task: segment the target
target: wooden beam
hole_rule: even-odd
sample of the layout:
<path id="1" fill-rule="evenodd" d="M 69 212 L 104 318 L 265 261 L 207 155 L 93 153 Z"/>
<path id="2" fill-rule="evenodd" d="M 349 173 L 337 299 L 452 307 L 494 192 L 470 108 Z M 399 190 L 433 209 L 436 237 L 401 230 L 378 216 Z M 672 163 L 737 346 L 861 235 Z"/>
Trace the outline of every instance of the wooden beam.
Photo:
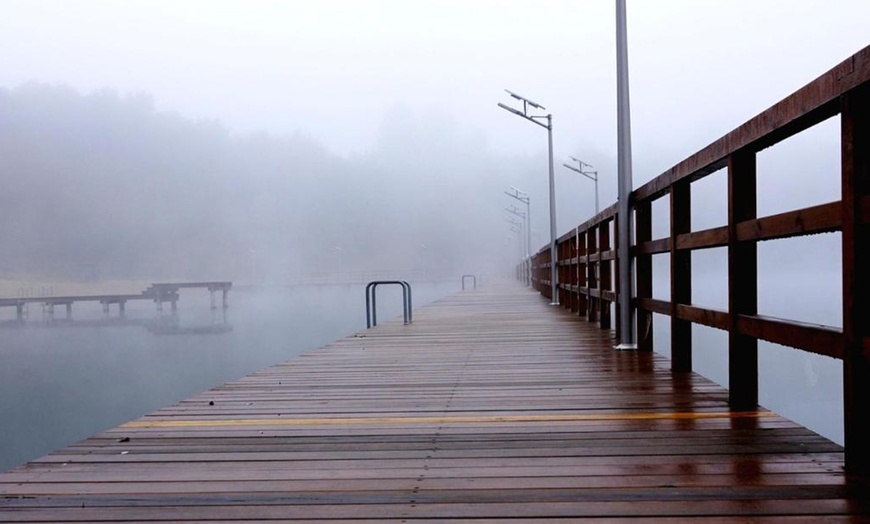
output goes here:
<path id="1" fill-rule="evenodd" d="M 658 299 L 637 297 L 637 307 L 646 311 L 666 315 L 670 315 L 671 311 L 670 302 Z"/>
<path id="2" fill-rule="evenodd" d="M 586 265 L 587 278 L 586 279 L 588 291 L 586 314 L 587 322 L 598 322 L 598 304 L 600 300 L 597 291 L 599 285 L 596 273 L 597 262 L 592 262 L 592 257 L 598 253 L 597 244 L 598 236 L 597 232 L 598 226 L 586 228 L 586 257 L 588 262 Z"/>
<path id="3" fill-rule="evenodd" d="M 612 272 L 613 262 L 611 261 L 599 261 L 599 287 L 602 291 L 602 296 L 603 300 L 599 302 L 599 322 L 602 329 L 611 329 L 611 311 L 610 304 L 603 292 L 613 290 Z M 610 240 L 610 229 L 609 222 L 600 224 L 598 231 L 599 236 L 598 249 L 598 258 L 601 260 L 602 253 L 610 250 L 611 245 Z"/>
<path id="4" fill-rule="evenodd" d="M 688 177 L 695 180 L 727 166 L 729 156 L 740 151 L 754 152 L 770 146 L 834 115 L 839 111 L 839 98 L 850 90 L 870 81 L 870 46 L 868 46 L 797 91 L 725 135 L 639 188 L 632 193 L 632 200 L 638 202 L 665 194 L 675 182 Z"/>
<path id="5" fill-rule="evenodd" d="M 601 290 L 599 296 L 605 301 L 614 303 L 618 303 L 619 301 L 618 297 L 618 293 L 612 290 Z"/>
<path id="6" fill-rule="evenodd" d="M 684 304 L 679 304 L 676 309 L 676 313 L 679 318 L 687 321 L 719 329 L 725 330 L 729 330 L 729 316 L 727 311 L 718 310 L 710 308 L 705 308 Z"/>
<path id="7" fill-rule="evenodd" d="M 867 320 L 870 316 L 870 229 L 865 218 L 867 212 L 865 204 L 870 196 L 870 84 L 852 92 L 842 98 L 841 133 L 842 190 L 843 338 L 844 427 L 846 466 L 848 471 L 865 475 L 870 474 L 870 427 L 865 419 L 870 408 L 870 356 L 864 350 L 864 341 L 870 333 Z"/>
<path id="8" fill-rule="evenodd" d="M 616 215 L 618 211 L 618 207 L 617 203 L 614 203 L 589 219 L 578 227 L 578 230 L 582 233 L 597 226 L 602 222 L 612 220 Z"/>
<path id="9" fill-rule="evenodd" d="M 841 203 L 838 201 L 761 218 L 745 221 L 736 225 L 737 241 L 767 240 L 835 231 L 841 229 Z"/>
<path id="10" fill-rule="evenodd" d="M 821 355 L 839 359 L 842 358 L 842 344 L 843 336 L 842 331 L 831 327 L 756 315 L 739 315 L 737 325 L 741 334 L 754 338 L 764 340 L 782 345 L 804 350 Z"/>
<path id="11" fill-rule="evenodd" d="M 671 238 L 662 238 L 659 239 L 636 244 L 634 247 L 634 252 L 635 256 L 650 254 L 668 253 L 671 248 Z"/>
<path id="12" fill-rule="evenodd" d="M 576 237 L 576 232 L 577 228 L 574 228 L 568 232 L 557 238 L 557 244 L 561 244 L 572 239 Z"/>
<path id="13" fill-rule="evenodd" d="M 691 189 L 689 180 L 685 179 L 672 186 L 670 193 L 670 232 L 671 238 L 670 249 L 671 335 L 671 369 L 676 372 L 687 372 L 692 370 L 692 329 L 691 322 L 678 317 L 676 310 L 678 304 L 691 304 L 692 296 L 692 281 L 691 250 L 676 251 L 677 236 L 691 232 Z"/>
<path id="14" fill-rule="evenodd" d="M 577 231 L 577 246 L 578 254 L 577 258 L 578 262 L 577 272 L 578 280 L 578 292 L 577 315 L 586 317 L 588 309 L 587 285 L 588 257 L 585 256 L 587 252 L 586 238 L 587 232 L 578 228 Z"/>
<path id="15" fill-rule="evenodd" d="M 648 254 L 637 255 L 636 262 L 636 292 L 638 309 L 637 310 L 637 329 L 638 351 L 653 351 L 653 332 L 652 313 L 640 307 L 641 300 L 652 298 L 653 287 L 652 266 L 652 256 Z M 635 237 L 638 244 L 652 240 L 652 208 L 650 200 L 636 204 L 635 211 L 636 215 Z"/>
<path id="16" fill-rule="evenodd" d="M 688 250 L 721 247 L 728 246 L 728 226 L 724 226 L 690 233 L 679 234 L 676 239 L 676 250 Z"/>
<path id="17" fill-rule="evenodd" d="M 728 217 L 730 236 L 728 256 L 729 338 L 729 401 L 731 408 L 736 410 L 755 409 L 758 402 L 758 377 L 757 340 L 740 332 L 738 325 L 739 315 L 757 315 L 757 244 L 753 242 L 737 242 L 737 224 L 756 217 L 757 202 L 756 197 L 756 154 L 752 151 L 744 150 L 729 157 L 728 170 Z"/>

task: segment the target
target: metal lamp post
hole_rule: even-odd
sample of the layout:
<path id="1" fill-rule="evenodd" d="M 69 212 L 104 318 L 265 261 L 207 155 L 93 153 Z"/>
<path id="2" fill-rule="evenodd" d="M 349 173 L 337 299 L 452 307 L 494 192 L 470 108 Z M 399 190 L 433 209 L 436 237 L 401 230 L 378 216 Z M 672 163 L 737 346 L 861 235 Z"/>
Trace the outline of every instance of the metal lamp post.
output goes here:
<path id="1" fill-rule="evenodd" d="M 522 238 L 528 236 L 524 234 L 528 228 L 527 215 L 518 210 L 513 204 L 510 208 L 505 208 L 506 211 L 522 219 L 521 239 L 521 248 L 522 252 L 521 261 L 523 265 L 523 279 L 527 281 L 526 283 L 530 284 L 528 272 L 525 267 L 529 256 L 529 247 L 527 242 L 527 238 Z"/>
<path id="2" fill-rule="evenodd" d="M 517 235 L 517 241 L 520 261 L 523 259 L 523 243 L 523 228 L 521 223 L 510 217 L 506 217 L 505 220 L 510 226 L 510 230 Z"/>
<path id="3" fill-rule="evenodd" d="M 496 104 L 501 108 L 547 129 L 548 133 L 549 159 L 549 197 L 550 217 L 551 285 L 551 305 L 558 305 L 558 278 L 557 267 L 558 257 L 556 247 L 556 221 L 555 198 L 554 165 L 553 157 L 552 114 L 540 115 L 529 115 L 529 106 L 541 110 L 546 110 L 546 108 L 526 98 L 507 90 L 505 90 L 511 97 L 522 102 L 522 111 L 501 103 Z M 545 120 L 546 124 L 541 121 Z"/>
<path id="4" fill-rule="evenodd" d="M 512 186 L 510 188 L 512 192 L 505 191 L 506 195 L 519 201 L 526 204 L 526 259 L 526 276 L 528 286 L 532 286 L 531 248 L 531 225 L 530 202 L 530 198 L 528 194 Z"/>
<path id="5" fill-rule="evenodd" d="M 633 228 L 631 211 L 629 201 L 632 189 L 632 168 L 629 89 L 626 14 L 625 0 L 616 0 L 617 98 L 618 138 L 618 201 L 619 235 L 618 251 L 620 283 L 619 287 L 620 299 L 619 304 L 621 317 L 618 349 L 635 349 L 633 322 L 631 304 L 632 300 L 632 267 L 629 251 Z"/>
<path id="6" fill-rule="evenodd" d="M 596 216 L 600 212 L 599 201 L 598 171 L 584 171 L 582 167 L 592 168 L 593 166 L 582 161 L 572 156 L 569 157 L 578 163 L 579 167 L 575 167 L 563 162 L 563 166 L 584 176 L 594 181 L 595 185 L 595 212 Z"/>

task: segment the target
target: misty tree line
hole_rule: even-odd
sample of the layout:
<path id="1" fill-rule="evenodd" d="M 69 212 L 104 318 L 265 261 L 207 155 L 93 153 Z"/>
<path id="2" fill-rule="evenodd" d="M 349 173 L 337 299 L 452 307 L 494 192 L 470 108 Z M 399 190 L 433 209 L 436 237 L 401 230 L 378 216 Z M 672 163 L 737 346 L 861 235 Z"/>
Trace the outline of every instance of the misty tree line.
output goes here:
<path id="1" fill-rule="evenodd" d="M 379 141 L 368 154 L 345 158 L 334 155 L 315 141 L 301 135 L 278 137 L 262 134 L 235 136 L 217 121 L 194 121 L 175 114 L 156 111 L 149 95 L 122 95 L 107 90 L 84 95 L 68 87 L 33 83 L 12 89 L 0 89 L 0 173 L 2 177 L 0 234 L 5 248 L 0 252 L 0 269 L 4 274 L 79 279 L 120 278 L 259 279 L 283 281 L 308 272 L 411 268 L 468 272 L 491 271 L 516 261 L 504 256 L 514 252 L 506 243 L 501 202 L 491 197 L 524 168 L 521 163 L 489 158 L 477 139 L 463 135 L 449 121 L 424 123 L 408 115 L 396 115 L 382 127 Z"/>

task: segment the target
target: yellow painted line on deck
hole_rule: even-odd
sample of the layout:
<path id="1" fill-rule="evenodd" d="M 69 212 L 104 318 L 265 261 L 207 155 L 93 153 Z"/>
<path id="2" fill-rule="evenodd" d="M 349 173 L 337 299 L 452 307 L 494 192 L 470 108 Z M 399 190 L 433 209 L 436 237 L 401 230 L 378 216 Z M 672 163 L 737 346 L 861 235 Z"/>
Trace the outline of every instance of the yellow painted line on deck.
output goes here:
<path id="1" fill-rule="evenodd" d="M 776 413 L 768 411 L 746 411 L 742 412 L 700 412 L 628 413 L 557 415 L 476 416 L 396 417 L 311 418 L 220 419 L 180 420 L 142 420 L 125 423 L 119 428 L 161 428 L 283 426 L 383 425 L 420 424 L 514 423 L 609 421 L 727 419 L 776 417 Z"/>

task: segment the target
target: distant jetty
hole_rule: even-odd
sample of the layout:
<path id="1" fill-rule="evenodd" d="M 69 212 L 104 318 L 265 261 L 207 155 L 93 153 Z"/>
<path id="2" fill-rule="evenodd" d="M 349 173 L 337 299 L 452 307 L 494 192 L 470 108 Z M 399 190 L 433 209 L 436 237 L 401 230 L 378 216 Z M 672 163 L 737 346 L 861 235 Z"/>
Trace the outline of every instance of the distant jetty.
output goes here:
<path id="1" fill-rule="evenodd" d="M 221 308 L 228 308 L 228 293 L 232 286 L 232 282 L 224 281 L 207 282 L 153 283 L 146 289 L 138 294 L 112 294 L 90 295 L 54 296 L 0 298 L 0 307 L 16 307 L 16 320 L 23 321 L 27 317 L 28 304 L 39 304 L 43 306 L 48 318 L 54 318 L 56 306 L 65 306 L 66 312 L 66 318 L 71 318 L 73 304 L 79 302 L 98 302 L 102 305 L 104 314 L 109 315 L 111 305 L 117 304 L 119 315 L 123 317 L 126 311 L 126 302 L 131 301 L 153 301 L 157 306 L 157 311 L 163 311 L 165 303 L 169 303 L 172 312 L 176 312 L 180 289 L 206 288 L 211 294 L 211 309 L 217 309 L 217 292 L 221 292 Z"/>

